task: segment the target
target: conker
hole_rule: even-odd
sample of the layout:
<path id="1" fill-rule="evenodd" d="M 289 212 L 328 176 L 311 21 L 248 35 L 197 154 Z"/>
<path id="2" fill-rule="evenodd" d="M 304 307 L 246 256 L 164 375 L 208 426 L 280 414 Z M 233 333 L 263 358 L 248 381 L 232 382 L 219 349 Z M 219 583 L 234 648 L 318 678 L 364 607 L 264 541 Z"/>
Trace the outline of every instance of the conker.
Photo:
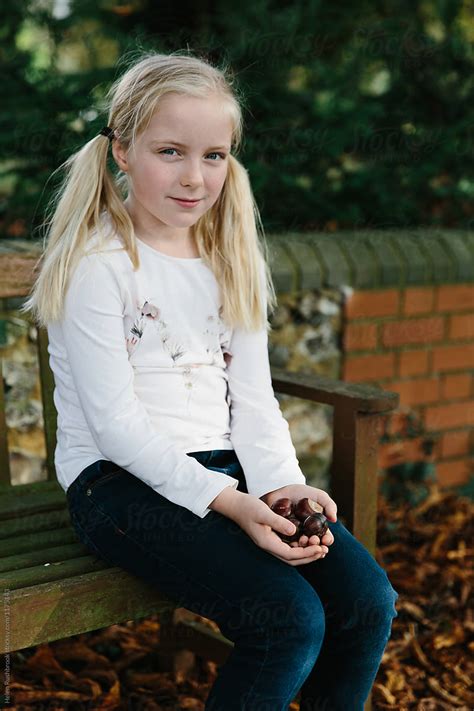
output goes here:
<path id="1" fill-rule="evenodd" d="M 277 500 L 273 503 L 271 507 L 274 512 L 286 518 L 288 518 L 292 513 L 292 509 L 293 505 L 291 499 L 287 498 L 282 498 Z"/>
<path id="2" fill-rule="evenodd" d="M 315 513 L 323 513 L 323 508 L 317 502 L 308 498 L 301 498 L 294 508 L 294 514 L 297 518 L 301 520 L 305 520 L 309 516 Z"/>
<path id="3" fill-rule="evenodd" d="M 314 535 L 318 536 L 320 540 L 328 530 L 327 519 L 322 512 L 323 508 L 316 502 L 308 498 L 300 499 L 294 506 L 290 498 L 282 498 L 275 501 L 271 506 L 271 510 L 295 524 L 296 530 L 293 535 L 276 532 L 279 537 L 285 542 L 290 543 L 299 540 L 302 535 L 306 535 L 309 538 Z"/>
<path id="4" fill-rule="evenodd" d="M 303 534 L 309 537 L 313 535 L 317 536 L 321 539 L 328 530 L 327 518 L 323 514 L 319 513 L 315 513 L 307 517 L 302 524 L 302 528 Z"/>

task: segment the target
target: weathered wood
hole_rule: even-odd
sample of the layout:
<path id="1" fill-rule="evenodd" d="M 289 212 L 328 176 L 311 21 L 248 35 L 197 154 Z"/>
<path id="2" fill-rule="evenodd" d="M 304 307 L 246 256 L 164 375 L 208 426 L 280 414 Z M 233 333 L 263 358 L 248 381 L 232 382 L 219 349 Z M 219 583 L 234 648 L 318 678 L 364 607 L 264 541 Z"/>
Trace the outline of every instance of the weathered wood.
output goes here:
<path id="1" fill-rule="evenodd" d="M 8 616 L 10 624 L 7 631 L 5 624 L 0 625 L 0 653 L 17 650 L 105 627 L 129 620 L 137 620 L 157 613 L 173 604 L 156 589 L 118 567 L 111 567 L 15 590 L 4 589 L 2 597 L 3 602 L 2 619 Z"/>
<path id="2" fill-rule="evenodd" d="M 64 508 L 67 504 L 66 498 L 64 490 L 56 480 L 50 481 L 45 480 L 38 482 L 34 482 L 27 484 L 0 487 L 0 526 L 5 520 L 16 519 L 22 515 L 29 514 L 39 513 L 51 510 Z"/>
<path id="3" fill-rule="evenodd" d="M 0 587 L 3 589 L 13 589 L 18 590 L 25 587 L 82 575 L 89 572 L 110 567 L 108 563 L 94 555 L 85 555 L 69 560 L 62 560 L 55 562 L 48 560 L 49 556 L 46 556 L 46 562 L 38 565 L 20 570 L 15 570 L 4 572 L 0 575 Z"/>
<path id="4" fill-rule="evenodd" d="M 69 525 L 64 527 L 31 533 L 4 538 L 0 542 L 0 559 L 32 552 L 33 542 L 38 550 L 49 548 L 63 544 L 77 543 L 77 536 L 73 528 Z"/>
<path id="5" fill-rule="evenodd" d="M 39 364 L 40 379 L 42 396 L 44 431 L 46 452 L 46 458 L 47 478 L 51 480 L 55 479 L 55 470 L 54 457 L 56 445 L 57 413 L 54 401 L 54 391 L 55 387 L 54 376 L 49 364 L 48 339 L 47 329 L 38 326 L 37 331 L 37 344 Z"/>
<path id="6" fill-rule="evenodd" d="M 35 536 L 41 531 L 45 531 L 66 526 L 70 524 L 70 517 L 67 508 L 60 510 L 51 510 L 35 514 L 29 516 L 12 519 L 0 523 L 0 539 L 17 536 L 24 534 L 34 534 Z"/>
<path id="7" fill-rule="evenodd" d="M 306 374 L 289 372 L 272 367 L 271 370 L 273 387 L 276 392 L 282 393 L 323 404 L 327 404 L 337 408 L 349 409 L 361 412 L 374 413 L 379 413 L 392 410 L 398 405 L 399 397 L 398 393 L 388 391 L 363 383 L 352 383 L 328 378 L 314 374 Z"/>
<path id="8" fill-rule="evenodd" d="M 227 659 L 234 646 L 232 641 L 196 620 L 182 620 L 177 623 L 175 632 L 178 648 L 188 649 L 198 655 L 217 664 L 222 665 Z"/>
<path id="9" fill-rule="evenodd" d="M 91 554 L 85 545 L 80 542 L 74 542 L 68 544 L 43 547 L 35 547 L 24 552 L 17 553 L 10 550 L 8 555 L 0 557 L 0 573 L 11 573 L 14 571 L 28 568 L 30 569 L 38 565 L 44 565 L 47 563 L 54 563 L 72 559 L 82 556 L 90 556 Z M 33 547 L 36 537 L 31 537 L 31 544 Z M 12 549 L 16 541 L 13 541 Z"/>
<path id="10" fill-rule="evenodd" d="M 381 415 L 360 413 L 347 409 L 337 408 L 334 413 L 333 434 L 333 450 L 330 474 L 330 492 L 338 507 L 338 514 L 343 517 L 346 526 L 360 542 L 364 544 L 373 556 L 375 557 L 378 481 L 377 456 Z"/>

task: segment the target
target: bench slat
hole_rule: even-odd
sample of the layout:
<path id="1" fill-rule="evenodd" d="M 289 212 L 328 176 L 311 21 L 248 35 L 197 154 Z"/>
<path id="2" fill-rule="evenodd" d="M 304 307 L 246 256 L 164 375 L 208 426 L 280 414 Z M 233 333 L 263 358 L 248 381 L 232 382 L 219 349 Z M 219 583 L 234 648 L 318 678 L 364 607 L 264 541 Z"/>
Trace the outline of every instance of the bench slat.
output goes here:
<path id="1" fill-rule="evenodd" d="M 16 498 L 38 493 L 42 494 L 51 491 L 55 491 L 59 490 L 63 492 L 63 496 L 65 496 L 65 492 L 56 480 L 43 480 L 34 482 L 13 485 L 9 484 L 0 484 L 0 501 L 4 500 L 3 496 L 7 496 L 10 494 L 14 495 L 16 502 Z"/>
<path id="2" fill-rule="evenodd" d="M 71 524 L 70 514 L 67 508 L 60 510 L 48 510 L 44 512 L 22 517 L 17 519 L 6 520 L 0 523 L 0 539 L 6 539 L 30 532 L 35 534 L 38 532 L 60 527 L 64 527 Z"/>
<path id="3" fill-rule="evenodd" d="M 42 549 L 36 546 L 26 552 L 4 556 L 0 557 L 0 573 L 4 573 L 11 572 L 39 565 L 76 558 L 85 555 L 91 554 L 87 547 L 81 543 L 74 542 L 68 545 L 59 545 Z"/>
<path id="4" fill-rule="evenodd" d="M 106 627 L 129 620 L 138 620 L 163 611 L 176 608 L 176 603 L 165 598 L 160 591 L 118 567 L 108 568 L 84 574 L 4 592 L 3 597 L 6 610 L 8 607 L 10 626 L 0 625 L 0 653 L 21 649 Z"/>
<path id="5" fill-rule="evenodd" d="M 0 574 L 0 587 L 12 590 L 17 590 L 21 588 L 80 575 L 100 569 L 111 567 L 109 563 L 92 554 L 86 554 L 73 559 L 62 560 L 54 562 L 49 565 L 44 564 Z"/>
<path id="6" fill-rule="evenodd" d="M 46 482 L 36 482 L 31 485 L 26 484 L 0 488 L 0 521 L 15 519 L 25 514 L 47 511 L 51 509 L 63 508 L 67 506 L 67 499 L 64 491 L 56 481 Z"/>
<path id="7" fill-rule="evenodd" d="M 6 556 L 11 556 L 51 547 L 57 545 L 77 542 L 77 536 L 71 525 L 65 527 L 37 532 L 33 535 L 29 533 L 11 538 L 6 538 L 0 541 L 0 558 Z"/>

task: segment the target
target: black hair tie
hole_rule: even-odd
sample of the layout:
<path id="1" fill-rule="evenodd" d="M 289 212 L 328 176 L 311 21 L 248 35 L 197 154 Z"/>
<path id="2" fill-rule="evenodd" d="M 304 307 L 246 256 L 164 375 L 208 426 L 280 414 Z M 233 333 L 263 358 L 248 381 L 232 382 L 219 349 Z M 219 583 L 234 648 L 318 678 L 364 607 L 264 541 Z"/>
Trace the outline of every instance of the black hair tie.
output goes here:
<path id="1" fill-rule="evenodd" d="M 113 140 L 114 136 L 114 129 L 111 128 L 107 126 L 103 128 L 102 128 L 99 133 L 98 135 L 103 135 L 107 137 L 108 137 L 110 142 Z"/>

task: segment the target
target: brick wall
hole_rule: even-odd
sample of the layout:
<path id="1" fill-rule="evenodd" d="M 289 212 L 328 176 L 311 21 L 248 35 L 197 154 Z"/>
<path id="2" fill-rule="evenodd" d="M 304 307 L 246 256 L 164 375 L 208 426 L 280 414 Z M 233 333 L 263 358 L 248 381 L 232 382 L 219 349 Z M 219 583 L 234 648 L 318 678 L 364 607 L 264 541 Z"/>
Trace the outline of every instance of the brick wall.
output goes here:
<path id="1" fill-rule="evenodd" d="M 472 468 L 472 452 L 474 445 L 474 284 L 453 284 L 396 289 L 355 291 L 345 304 L 343 334 L 344 354 L 342 378 L 349 381 L 376 382 L 379 386 L 399 393 L 402 412 L 411 410 L 417 413 L 424 432 L 432 436 L 436 443 L 432 455 L 436 462 L 437 479 L 441 486 L 466 483 Z M 396 424 L 402 418 L 395 416 L 387 428 L 395 441 L 385 443 L 380 450 L 380 466 L 385 467 L 404 458 L 412 460 L 425 455 L 422 449 L 423 438 L 404 439 L 402 429 Z"/>
<path id="2" fill-rule="evenodd" d="M 268 240 L 273 261 L 272 271 L 281 302 L 286 303 L 290 292 L 302 296 L 308 289 L 320 295 L 322 288 L 339 288 L 344 294 L 339 339 L 340 352 L 338 377 L 346 381 L 371 383 L 384 389 L 399 392 L 400 408 L 386 419 L 379 451 L 380 470 L 392 469 L 398 475 L 408 467 L 418 465 L 433 469 L 434 477 L 443 488 L 468 483 L 473 472 L 474 430 L 474 236 L 471 232 L 424 230 L 407 232 L 363 232 L 328 234 L 272 236 Z M 327 373 L 319 367 L 302 368 L 308 372 Z"/>

